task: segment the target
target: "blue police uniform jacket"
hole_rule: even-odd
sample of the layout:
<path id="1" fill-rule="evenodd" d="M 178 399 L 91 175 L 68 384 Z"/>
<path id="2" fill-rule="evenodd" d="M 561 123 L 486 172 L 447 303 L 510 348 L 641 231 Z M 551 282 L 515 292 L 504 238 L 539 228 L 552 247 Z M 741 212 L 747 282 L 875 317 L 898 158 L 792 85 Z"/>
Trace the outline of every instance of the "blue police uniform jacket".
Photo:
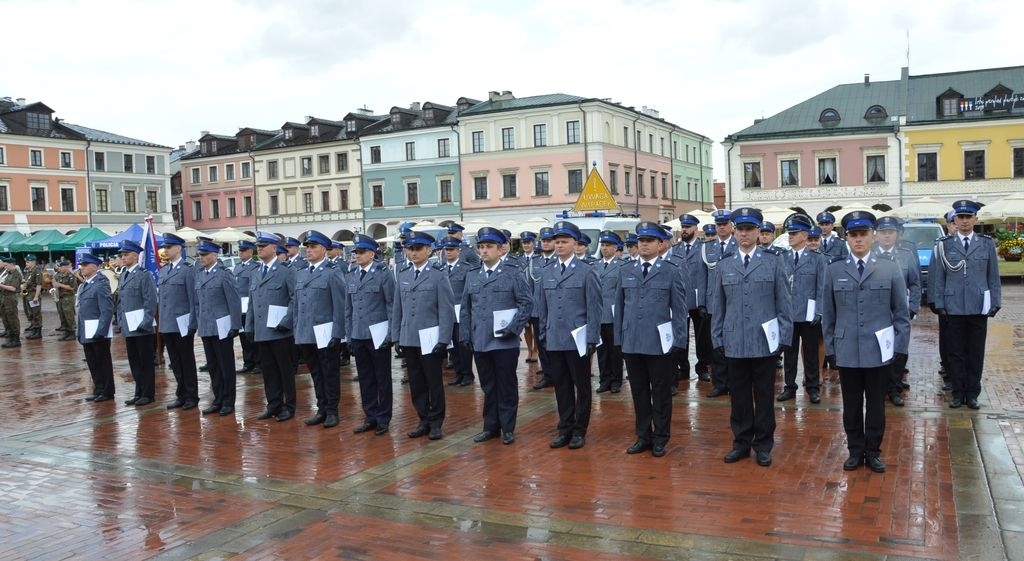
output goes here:
<path id="1" fill-rule="evenodd" d="M 694 239 L 688 252 L 686 248 L 686 244 L 682 242 L 676 245 L 673 252 L 677 262 L 681 265 L 681 269 L 684 275 L 686 283 L 689 310 L 694 310 L 700 307 L 707 307 L 708 266 L 702 257 L 703 240 Z"/>
<path id="2" fill-rule="evenodd" d="M 622 352 L 627 354 L 664 355 L 661 333 L 658 326 L 667 323 L 671 324 L 672 341 L 670 347 L 688 348 L 688 301 L 685 279 L 677 264 L 659 257 L 650 267 L 647 277 L 642 275 L 644 260 L 639 260 L 621 267 L 618 271 L 619 280 L 616 292 L 616 313 L 614 325 L 615 344 L 622 347 Z"/>
<path id="3" fill-rule="evenodd" d="M 343 280 L 336 270 L 328 265 L 326 259 L 311 272 L 309 265 L 295 270 L 295 294 L 294 298 L 295 314 L 293 331 L 296 344 L 316 345 L 314 326 L 332 323 L 331 336 L 340 340 L 345 337 L 344 297 L 345 289 Z"/>
<path id="4" fill-rule="evenodd" d="M 275 259 L 271 263 L 266 273 L 262 271 L 263 264 L 259 262 L 251 273 L 248 294 L 249 298 L 248 307 L 245 311 L 245 332 L 251 335 L 255 342 L 264 342 L 291 337 L 294 326 L 295 307 L 294 302 L 295 280 L 295 271 Z M 267 321 L 271 305 L 285 307 L 289 309 L 277 325 L 290 331 L 283 332 L 267 326 Z"/>
<path id="5" fill-rule="evenodd" d="M 597 344 L 600 334 L 602 299 L 600 284 L 596 272 L 592 266 L 574 257 L 567 266 L 565 273 L 561 272 L 561 262 L 556 256 L 548 266 L 544 268 L 542 277 L 538 286 L 539 297 L 535 304 L 538 309 L 539 325 L 539 337 L 544 343 L 547 351 L 577 351 L 577 346 L 570 332 L 586 324 L 586 344 Z"/>
<path id="6" fill-rule="evenodd" d="M 748 266 L 744 267 L 742 257 L 739 251 L 718 262 L 715 271 L 715 282 L 712 294 L 712 322 L 711 331 L 713 348 L 724 347 L 726 356 L 732 358 L 758 358 L 772 355 L 762 324 L 777 317 L 779 332 L 779 340 L 782 345 L 792 340 L 792 306 L 787 274 L 781 258 L 757 248 L 753 252 Z"/>
<path id="7" fill-rule="evenodd" d="M 403 346 L 420 346 L 419 331 L 437 326 L 439 330 L 439 342 L 447 344 L 451 341 L 453 328 L 455 323 L 454 308 L 454 297 L 446 275 L 425 263 L 417 279 L 415 267 L 411 265 L 398 273 L 392 315 L 391 332 L 392 340 Z"/>
<path id="8" fill-rule="evenodd" d="M 346 292 L 344 312 L 346 324 L 346 331 L 351 339 L 369 340 L 373 338 L 368 326 L 387 321 L 390 322 L 393 309 L 395 282 L 392 274 L 379 263 L 373 262 L 368 266 L 367 273 L 360 278 L 361 269 L 357 268 L 345 277 Z M 391 341 L 390 326 L 384 341 Z"/>
<path id="9" fill-rule="evenodd" d="M 195 287 L 196 285 L 198 314 L 197 323 L 197 332 L 200 337 L 218 337 L 217 319 L 226 316 L 230 317 L 230 329 L 241 330 L 241 301 L 235 283 L 234 275 L 226 268 L 215 265 L 209 270 L 200 267 L 196 272 Z"/>
<path id="10" fill-rule="evenodd" d="M 158 299 L 155 281 L 151 272 L 138 265 L 131 272 L 127 270 L 121 274 L 118 287 L 119 294 L 117 315 L 121 333 L 125 337 L 134 337 L 152 334 L 156 333 L 155 321 L 158 303 Z M 135 331 L 129 331 L 125 313 L 142 309 L 143 317 L 141 322 Z"/>
<path id="11" fill-rule="evenodd" d="M 619 270 L 624 264 L 620 258 L 613 258 L 607 262 L 602 259 L 597 261 L 592 265 L 598 276 L 602 294 L 602 301 L 601 324 L 614 324 L 614 311 L 622 309 L 615 307 L 617 290 L 620 283 Z"/>
<path id="12" fill-rule="evenodd" d="M 434 267 L 445 274 L 448 278 L 452 291 L 455 304 L 459 303 L 464 293 L 468 271 L 474 267 L 465 262 L 461 257 L 453 264 L 451 264 L 451 270 L 449 270 L 449 264 L 446 260 L 439 263 Z"/>
<path id="13" fill-rule="evenodd" d="M 251 275 L 257 268 L 263 266 L 255 259 L 249 259 L 248 261 L 240 262 L 233 267 L 232 272 L 235 278 L 237 291 L 240 297 L 248 297 L 250 293 L 251 279 Z M 247 309 L 243 307 L 242 314 L 246 313 Z"/>
<path id="14" fill-rule="evenodd" d="M 920 267 L 917 252 L 907 249 L 902 243 L 892 248 L 887 254 L 877 244 L 873 252 L 880 259 L 888 259 L 897 263 L 901 270 L 907 290 L 909 312 L 913 315 L 918 315 L 922 294 L 920 278 Z"/>
<path id="15" fill-rule="evenodd" d="M 98 320 L 98 327 L 92 339 L 107 338 L 113 317 L 113 306 L 109 281 L 105 276 L 97 272 L 91 279 L 80 284 L 76 295 L 77 309 L 77 334 L 79 342 L 84 344 L 92 341 L 86 338 L 86 331 L 84 326 L 85 320 Z"/>
<path id="16" fill-rule="evenodd" d="M 459 324 L 459 341 L 472 341 L 474 352 L 485 352 L 503 349 L 518 349 L 520 345 L 519 335 L 523 330 L 530 317 L 533 306 L 533 297 L 523 271 L 514 265 L 498 263 L 488 277 L 483 265 L 470 269 L 466 277 L 464 294 L 461 300 Z M 512 320 L 505 328 L 518 336 L 499 338 L 494 337 L 494 311 L 515 309 L 516 312 Z"/>
<path id="17" fill-rule="evenodd" d="M 792 321 L 797 322 L 808 322 L 809 300 L 813 300 L 814 309 L 810 311 L 811 319 L 816 315 L 821 315 L 824 291 L 824 274 L 827 263 L 827 258 L 819 253 L 811 250 L 805 246 L 800 256 L 799 264 L 795 264 L 795 251 L 791 249 L 778 257 L 783 261 L 790 282 L 792 299 Z"/>
<path id="18" fill-rule="evenodd" d="M 965 254 L 960 235 L 947 236 L 936 242 L 929 268 L 929 294 L 936 307 L 944 309 L 951 315 L 979 315 L 983 313 L 984 297 L 986 290 L 989 294 L 990 308 L 1001 307 L 1001 285 L 998 268 L 998 260 L 994 242 L 990 237 L 975 233 Z"/>
<path id="19" fill-rule="evenodd" d="M 177 264 L 169 263 L 160 268 L 158 275 L 158 306 L 159 310 L 158 329 L 159 333 L 180 333 L 177 318 L 189 314 L 188 330 L 193 330 L 197 328 L 198 315 L 197 302 L 197 296 L 195 288 L 195 272 L 197 268 L 183 258 Z"/>
<path id="20" fill-rule="evenodd" d="M 836 261 L 843 260 L 850 254 L 845 240 L 834 232 L 828 237 L 822 236 L 821 241 L 822 245 L 820 251 L 830 263 Z"/>

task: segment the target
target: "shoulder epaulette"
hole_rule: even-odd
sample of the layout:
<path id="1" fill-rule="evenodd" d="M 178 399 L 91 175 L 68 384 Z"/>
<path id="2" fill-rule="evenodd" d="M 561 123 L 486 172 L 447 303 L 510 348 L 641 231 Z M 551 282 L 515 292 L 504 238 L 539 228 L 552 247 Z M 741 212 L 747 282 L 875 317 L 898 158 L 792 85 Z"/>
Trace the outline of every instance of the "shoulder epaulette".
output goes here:
<path id="1" fill-rule="evenodd" d="M 518 262 L 507 261 L 502 265 L 517 269 L 521 268 Z"/>
<path id="2" fill-rule="evenodd" d="M 477 271 L 482 269 L 483 268 L 482 264 L 477 264 L 475 265 L 467 265 L 467 272 Z"/>
<path id="3" fill-rule="evenodd" d="M 953 239 L 955 237 L 952 235 L 947 235 L 936 239 L 935 241 L 945 241 Z"/>
<path id="4" fill-rule="evenodd" d="M 982 233 L 977 233 L 979 234 L 975 234 L 979 237 L 989 239 L 994 239 L 990 235 Z"/>

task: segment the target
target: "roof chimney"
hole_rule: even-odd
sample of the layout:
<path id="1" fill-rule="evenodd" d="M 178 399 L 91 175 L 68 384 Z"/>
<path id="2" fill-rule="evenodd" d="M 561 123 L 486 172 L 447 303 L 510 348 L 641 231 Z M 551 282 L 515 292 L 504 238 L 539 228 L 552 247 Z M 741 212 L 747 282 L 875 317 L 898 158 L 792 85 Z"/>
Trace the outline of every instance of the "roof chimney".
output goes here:
<path id="1" fill-rule="evenodd" d="M 865 86 L 869 86 L 870 84 L 870 74 L 866 73 L 864 75 L 864 84 Z"/>
<path id="2" fill-rule="evenodd" d="M 411 110 L 416 111 L 420 111 L 421 107 L 421 106 L 420 102 L 412 102 L 409 107 Z"/>
<path id="3" fill-rule="evenodd" d="M 185 149 L 189 152 L 191 152 L 195 150 L 196 146 L 196 141 L 190 140 L 188 141 L 187 141 L 185 145 Z"/>
<path id="4" fill-rule="evenodd" d="M 16 102 L 18 105 L 25 105 L 26 103 L 26 99 L 24 98 L 18 98 L 17 97 Z"/>
<path id="5" fill-rule="evenodd" d="M 205 136 L 209 134 L 209 132 L 208 130 L 204 130 L 202 131 L 201 132 L 201 137 Z"/>
<path id="6" fill-rule="evenodd" d="M 364 104 L 364 106 L 360 108 L 356 109 L 356 112 L 362 115 L 373 115 L 373 111 Z"/>
<path id="7" fill-rule="evenodd" d="M 489 99 L 491 102 L 495 101 L 499 99 L 501 94 L 497 91 L 491 91 L 488 93 Z"/>

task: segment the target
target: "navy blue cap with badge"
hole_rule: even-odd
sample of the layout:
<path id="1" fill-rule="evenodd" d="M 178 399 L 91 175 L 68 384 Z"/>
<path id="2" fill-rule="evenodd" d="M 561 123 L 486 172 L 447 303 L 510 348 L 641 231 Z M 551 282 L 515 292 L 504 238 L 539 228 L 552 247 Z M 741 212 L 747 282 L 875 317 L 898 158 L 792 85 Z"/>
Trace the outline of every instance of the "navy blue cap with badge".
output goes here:
<path id="1" fill-rule="evenodd" d="M 833 214 L 827 211 L 823 211 L 817 215 L 816 220 L 819 225 L 827 223 L 835 223 L 836 220 Z"/>
<path id="2" fill-rule="evenodd" d="M 788 233 L 801 232 L 809 232 L 814 226 L 812 219 L 808 215 L 801 213 L 793 213 L 786 218 L 784 222 L 784 228 Z"/>
<path id="3" fill-rule="evenodd" d="M 623 246 L 623 242 L 620 236 L 616 232 L 609 230 L 604 230 L 599 233 L 599 243 L 610 243 L 615 245 L 621 250 Z"/>
<path id="4" fill-rule="evenodd" d="M 810 239 L 821 238 L 822 234 L 822 229 L 816 226 L 811 228 L 808 232 L 808 238 Z"/>
<path id="5" fill-rule="evenodd" d="M 711 213 L 715 223 L 718 224 L 724 224 L 729 222 L 731 218 L 732 212 L 727 209 L 717 209 Z"/>
<path id="6" fill-rule="evenodd" d="M 760 228 L 759 228 L 761 232 L 770 232 L 774 233 L 775 229 L 776 229 L 773 223 L 769 221 L 763 221 L 761 224 Z"/>
<path id="7" fill-rule="evenodd" d="M 437 242 L 437 247 L 440 249 L 457 249 L 461 247 L 461 242 L 459 239 L 452 236 L 446 236 Z"/>
<path id="8" fill-rule="evenodd" d="M 275 253 L 278 255 L 287 255 L 288 250 L 287 249 L 284 245 L 276 245 Z"/>
<path id="9" fill-rule="evenodd" d="M 519 233 L 519 237 L 522 242 L 535 242 L 537 238 L 536 234 L 530 231 L 524 231 Z"/>
<path id="10" fill-rule="evenodd" d="M 256 249 L 256 243 L 246 240 L 242 240 L 238 242 L 238 247 L 239 251 L 251 251 Z"/>
<path id="11" fill-rule="evenodd" d="M 542 240 L 550 240 L 554 238 L 554 229 L 550 227 L 542 227 L 539 231 L 539 238 Z"/>
<path id="12" fill-rule="evenodd" d="M 584 245 L 589 246 L 592 241 L 586 233 L 580 232 L 579 239 L 578 237 L 577 244 L 580 245 Z"/>
<path id="13" fill-rule="evenodd" d="M 679 221 L 682 227 L 690 226 L 699 226 L 699 220 L 691 214 L 683 214 L 679 216 Z"/>
<path id="14" fill-rule="evenodd" d="M 951 204 L 956 215 L 967 215 L 972 216 L 977 214 L 977 213 L 983 205 L 980 203 L 968 200 L 959 200 Z"/>
<path id="15" fill-rule="evenodd" d="M 637 246 L 638 239 L 635 233 L 627 233 L 624 245 L 629 246 Z"/>
<path id="16" fill-rule="evenodd" d="M 501 231 L 505 237 L 506 241 L 503 243 L 507 243 L 506 244 L 510 242 L 512 238 L 512 234 L 510 230 L 506 229 L 501 229 Z"/>
<path id="17" fill-rule="evenodd" d="M 426 246 L 433 247 L 436 239 L 428 233 L 424 232 L 411 231 L 408 232 L 404 245 L 407 248 L 411 248 L 419 246 Z"/>
<path id="18" fill-rule="evenodd" d="M 185 240 L 177 235 L 172 233 L 164 233 L 162 236 L 162 240 L 161 247 L 176 246 L 184 247 L 186 244 Z"/>
<path id="19" fill-rule="evenodd" d="M 90 253 L 84 253 L 79 256 L 79 265 L 90 264 L 100 266 L 103 262 L 101 258 Z M 12 260 L 7 262 L 13 262 Z"/>
<path id="20" fill-rule="evenodd" d="M 287 247 L 299 247 L 303 245 L 297 238 L 291 237 L 287 237 L 283 245 Z"/>
<path id="21" fill-rule="evenodd" d="M 312 244 L 319 245 L 325 248 L 330 248 L 332 244 L 331 239 L 324 234 L 315 230 L 311 230 L 306 233 L 306 238 L 302 245 L 307 246 Z"/>
<path id="22" fill-rule="evenodd" d="M 344 249 L 344 245 L 342 241 L 338 240 L 332 240 L 331 243 L 331 249 L 343 250 Z"/>
<path id="23" fill-rule="evenodd" d="M 579 241 L 581 234 L 580 230 L 574 223 L 567 221 L 557 221 L 552 228 L 553 230 L 552 237 L 567 236 L 577 241 Z"/>
<path id="24" fill-rule="evenodd" d="M 870 230 L 875 228 L 876 218 L 873 213 L 858 210 L 850 212 L 843 216 L 841 223 L 843 227 L 846 231 L 865 230 Z"/>
<path id="25" fill-rule="evenodd" d="M 651 238 L 661 241 L 667 240 L 671 238 L 671 235 L 660 225 L 654 222 L 648 221 L 644 221 L 637 224 L 635 228 L 635 232 L 638 239 Z"/>
<path id="26" fill-rule="evenodd" d="M 454 222 L 453 222 L 448 225 L 447 230 L 447 234 L 453 234 L 464 231 L 464 226 Z"/>
<path id="27" fill-rule="evenodd" d="M 901 222 L 898 218 L 890 216 L 886 216 L 878 219 L 875 226 L 875 231 L 882 231 L 886 230 L 893 231 L 902 232 L 903 226 Z"/>
<path id="28" fill-rule="evenodd" d="M 356 234 L 354 241 L 354 251 L 358 252 L 361 251 L 372 251 L 376 252 L 379 248 L 378 242 L 373 238 L 367 235 L 361 234 Z"/>
<path id="29" fill-rule="evenodd" d="M 201 255 L 206 254 L 213 253 L 220 254 L 220 247 L 218 244 L 207 241 L 203 241 L 197 245 L 197 253 Z"/>
<path id="30" fill-rule="evenodd" d="M 502 245 L 509 242 L 505 234 L 502 230 L 490 227 L 483 227 L 478 230 L 477 235 L 477 244 L 484 243 L 494 243 L 500 245 Z"/>
<path id="31" fill-rule="evenodd" d="M 133 252 L 134 253 L 142 253 L 144 250 L 142 246 L 136 242 L 129 240 L 122 240 L 119 245 L 119 253 Z"/>
<path id="32" fill-rule="evenodd" d="M 708 224 L 704 226 L 703 227 L 703 231 L 705 235 L 713 235 L 717 233 L 717 230 L 715 224 Z"/>
<path id="33" fill-rule="evenodd" d="M 256 245 L 278 245 L 280 241 L 276 234 L 268 231 L 262 230 L 257 232 L 256 241 Z"/>
<path id="34" fill-rule="evenodd" d="M 763 216 L 760 210 L 752 207 L 742 207 L 733 211 L 730 218 L 731 222 L 737 227 L 741 226 L 750 226 L 758 229 L 763 221 Z"/>

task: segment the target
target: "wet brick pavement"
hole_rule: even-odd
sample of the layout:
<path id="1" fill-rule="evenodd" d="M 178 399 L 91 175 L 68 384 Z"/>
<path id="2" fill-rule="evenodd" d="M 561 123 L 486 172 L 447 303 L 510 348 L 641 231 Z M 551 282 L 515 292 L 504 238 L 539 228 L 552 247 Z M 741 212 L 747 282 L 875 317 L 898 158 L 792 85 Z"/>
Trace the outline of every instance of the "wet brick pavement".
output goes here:
<path id="1" fill-rule="evenodd" d="M 115 343 L 116 401 L 97 404 L 82 401 L 91 388 L 79 345 L 48 334 L 57 319 L 50 302 L 44 310 L 45 339 L 0 354 L 0 472 L 0 561 L 20 559 L 510 559 L 539 560 L 740 559 L 1024 559 L 1024 391 L 1019 360 L 1024 343 L 1024 286 L 1004 286 L 1004 309 L 990 325 L 981 411 L 948 410 L 937 373 L 936 320 L 928 311 L 914 322 L 906 407 L 888 407 L 883 457 L 890 469 L 884 474 L 842 471 L 847 449 L 841 427 L 838 374 L 826 372 L 821 405 L 810 405 L 801 389 L 796 400 L 776 405 L 778 428 L 772 467 L 760 468 L 752 460 L 726 465 L 720 459 L 730 446 L 728 399 L 706 399 L 707 383 L 683 382 L 674 403 L 673 434 L 666 458 L 623 453 L 633 440 L 630 392 L 595 395 L 590 432 L 583 450 L 548 449 L 557 422 L 552 390 L 529 391 L 537 367 L 520 367 L 520 416 L 515 445 L 471 442 L 480 429 L 480 388 L 448 388 L 444 440 L 408 439 L 404 434 L 417 423 L 395 360 L 395 416 L 389 436 L 355 435 L 350 431 L 361 419 L 353 368 L 344 368 L 340 428 L 304 427 L 314 397 L 308 375 L 300 369 L 298 419 L 284 423 L 257 421 L 264 399 L 260 376 L 239 375 L 237 413 L 227 417 L 201 417 L 198 411 L 167 411 L 169 370 L 158 367 L 158 405 L 137 408 L 121 405 L 133 388 L 121 339 Z M 199 373 L 204 405 L 209 400 L 208 375 Z"/>

